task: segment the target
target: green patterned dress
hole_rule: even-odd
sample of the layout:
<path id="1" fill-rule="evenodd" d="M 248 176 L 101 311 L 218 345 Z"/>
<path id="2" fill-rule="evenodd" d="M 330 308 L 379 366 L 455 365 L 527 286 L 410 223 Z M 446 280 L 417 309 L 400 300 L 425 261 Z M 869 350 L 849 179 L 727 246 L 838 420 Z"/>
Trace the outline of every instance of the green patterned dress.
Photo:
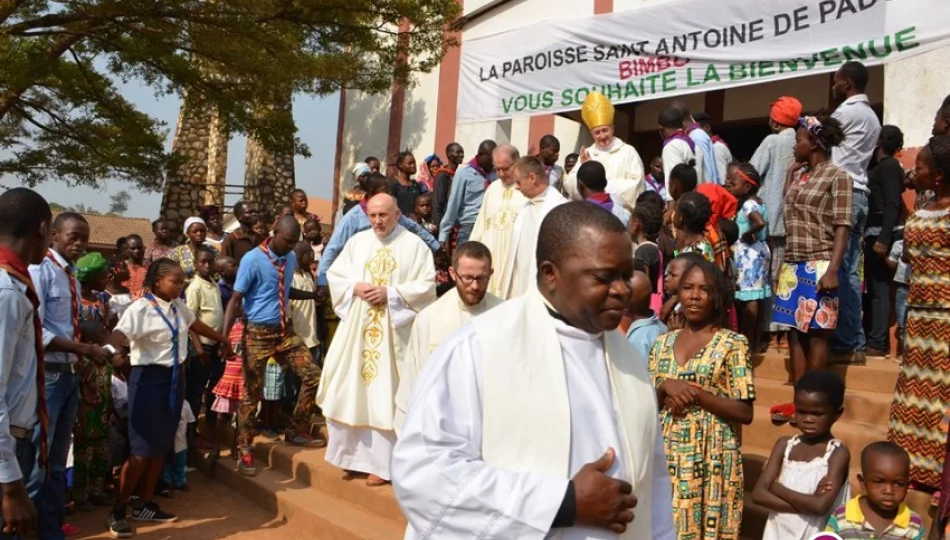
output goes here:
<path id="1" fill-rule="evenodd" d="M 673 511 L 678 540 L 738 540 L 743 508 L 743 477 L 739 438 L 739 427 L 695 405 L 681 417 L 675 417 L 665 408 L 660 413 L 669 471 L 673 482 Z M 673 350 L 679 331 L 670 332 L 659 337 L 650 354 L 649 365 L 656 387 L 669 378 L 684 380 L 697 385 L 710 394 L 729 399 L 753 401 L 755 396 L 748 342 L 744 336 L 721 328 L 707 344 L 682 367 L 677 363 Z"/>
<path id="2" fill-rule="evenodd" d="M 113 369 L 111 365 L 98 366 L 88 359 L 84 359 L 79 368 L 80 386 L 79 408 L 73 432 L 74 436 L 74 481 L 72 495 L 74 502 L 79 503 L 92 499 L 101 499 L 104 495 L 107 477 L 111 476 L 108 436 L 108 428 L 113 411 L 111 392 L 111 377 Z M 106 303 L 101 300 L 93 302 L 83 297 L 80 312 L 81 320 L 95 320 L 103 323 L 107 312 Z"/>

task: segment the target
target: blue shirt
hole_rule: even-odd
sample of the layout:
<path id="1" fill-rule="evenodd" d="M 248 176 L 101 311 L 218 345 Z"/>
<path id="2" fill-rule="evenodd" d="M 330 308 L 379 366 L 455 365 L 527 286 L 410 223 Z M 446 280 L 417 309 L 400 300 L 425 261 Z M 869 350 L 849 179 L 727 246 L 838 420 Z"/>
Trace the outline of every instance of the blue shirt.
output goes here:
<path id="1" fill-rule="evenodd" d="M 37 360 L 35 346 L 35 331 L 33 321 L 33 307 L 26 295 L 26 285 L 10 276 L 6 271 L 0 270 L 0 398 L 0 483 L 8 483 L 21 479 L 22 475 L 16 455 L 16 440 L 10 435 L 10 426 L 31 430 L 37 422 L 37 391 L 36 380 Z"/>
<path id="2" fill-rule="evenodd" d="M 279 303 L 278 272 L 270 257 L 260 249 L 256 248 L 249 251 L 241 260 L 235 284 L 234 291 L 244 294 L 243 302 L 244 312 L 249 323 L 265 325 L 278 325 L 282 322 Z M 283 286 L 284 290 L 285 316 L 290 319 L 290 290 L 297 262 L 295 252 L 290 252 L 282 257 L 277 257 L 275 253 L 268 248 L 271 257 L 275 258 L 278 263 L 285 261 Z"/>
<path id="3" fill-rule="evenodd" d="M 486 183 L 494 178 L 494 174 L 489 174 L 489 178 L 483 177 L 470 163 L 458 168 L 453 180 L 447 205 L 439 227 L 439 241 L 448 242 L 452 229 L 455 225 L 474 224 L 482 204 Z"/>
<path id="4" fill-rule="evenodd" d="M 695 151 L 702 152 L 704 181 L 707 183 L 714 183 L 720 185 L 724 183 L 719 177 L 715 156 L 714 145 L 709 135 L 701 128 L 701 127 L 697 127 L 689 132 L 689 136 L 695 145 Z"/>
<path id="5" fill-rule="evenodd" d="M 371 224 L 367 215 L 360 206 L 354 206 L 343 217 L 335 228 L 331 237 L 323 251 L 319 264 L 317 286 L 327 286 L 326 273 L 341 251 L 348 240 L 357 233 L 371 228 Z M 434 251 L 440 249 L 439 242 L 419 224 L 400 213 L 398 223 L 405 228 L 418 236 Z"/>
<path id="6" fill-rule="evenodd" d="M 43 327 L 43 345 L 47 348 L 56 336 L 71 341 L 75 340 L 75 331 L 72 314 L 72 300 L 68 274 L 48 257 L 41 264 L 29 266 L 29 271 L 40 301 L 40 316 Z M 46 351 L 45 356 L 46 363 L 74 363 L 78 361 L 77 355 L 60 351 L 54 352 Z M 76 293 L 81 298 L 81 286 L 75 278 L 75 268 L 54 250 L 50 249 L 49 252 L 63 268 L 72 266 Z M 77 297 L 77 302 L 82 303 Z"/>
<path id="7" fill-rule="evenodd" d="M 655 313 L 651 317 L 634 321 L 628 329 L 626 337 L 628 341 L 641 356 L 644 362 L 648 367 L 650 351 L 660 335 L 668 332 L 668 328 L 660 321 Z"/>

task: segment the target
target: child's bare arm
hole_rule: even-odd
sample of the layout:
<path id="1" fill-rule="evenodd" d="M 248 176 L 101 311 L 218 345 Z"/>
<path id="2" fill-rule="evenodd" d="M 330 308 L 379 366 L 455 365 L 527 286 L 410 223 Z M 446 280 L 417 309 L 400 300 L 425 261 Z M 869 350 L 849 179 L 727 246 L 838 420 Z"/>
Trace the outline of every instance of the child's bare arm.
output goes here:
<path id="1" fill-rule="evenodd" d="M 794 513 L 795 509 L 788 503 L 771 492 L 769 487 L 778 479 L 783 462 L 784 453 L 789 437 L 781 437 L 775 444 L 766 464 L 759 477 L 752 494 L 752 499 L 755 504 L 762 506 L 772 511 L 784 513 Z"/>
<path id="2" fill-rule="evenodd" d="M 850 454 L 847 448 L 840 445 L 832 454 L 829 460 L 829 466 L 827 478 L 833 482 L 833 489 L 818 493 L 802 493 L 789 489 L 779 483 L 773 483 L 770 489 L 772 493 L 789 503 L 797 513 L 815 516 L 825 516 L 830 513 L 840 490 L 847 478 L 850 461 Z"/>

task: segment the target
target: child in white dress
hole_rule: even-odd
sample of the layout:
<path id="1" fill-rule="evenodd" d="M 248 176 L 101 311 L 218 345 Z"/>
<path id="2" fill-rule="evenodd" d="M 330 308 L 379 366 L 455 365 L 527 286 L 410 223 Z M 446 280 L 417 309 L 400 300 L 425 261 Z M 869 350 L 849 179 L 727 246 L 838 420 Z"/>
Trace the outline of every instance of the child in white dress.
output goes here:
<path id="1" fill-rule="evenodd" d="M 843 412 L 844 382 L 832 372 L 814 371 L 805 374 L 795 386 L 796 422 L 801 434 L 793 437 L 782 437 L 777 441 L 752 494 L 755 503 L 771 510 L 762 540 L 809 540 L 825 529 L 830 513 L 850 499 L 848 477 L 850 454 L 847 448 L 831 434 L 831 428 Z"/>

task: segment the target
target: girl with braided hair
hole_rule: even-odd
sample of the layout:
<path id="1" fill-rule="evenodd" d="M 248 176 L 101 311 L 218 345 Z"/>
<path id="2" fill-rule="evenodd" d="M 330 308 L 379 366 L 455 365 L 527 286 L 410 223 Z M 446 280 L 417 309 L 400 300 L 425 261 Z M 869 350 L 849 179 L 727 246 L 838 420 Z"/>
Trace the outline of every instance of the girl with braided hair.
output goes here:
<path id="1" fill-rule="evenodd" d="M 908 451 L 911 458 L 911 480 L 917 490 L 933 492 L 949 480 L 944 464 L 947 453 L 947 435 L 940 426 L 950 403 L 950 354 L 946 348 L 950 338 L 950 136 L 939 136 L 931 139 L 916 157 L 915 181 L 918 191 L 932 190 L 936 196 L 908 219 L 905 225 L 904 252 L 910 265 L 910 273 L 904 355 L 891 410 L 888 439 Z M 941 501 L 940 518 L 947 518 L 950 501 Z"/>

